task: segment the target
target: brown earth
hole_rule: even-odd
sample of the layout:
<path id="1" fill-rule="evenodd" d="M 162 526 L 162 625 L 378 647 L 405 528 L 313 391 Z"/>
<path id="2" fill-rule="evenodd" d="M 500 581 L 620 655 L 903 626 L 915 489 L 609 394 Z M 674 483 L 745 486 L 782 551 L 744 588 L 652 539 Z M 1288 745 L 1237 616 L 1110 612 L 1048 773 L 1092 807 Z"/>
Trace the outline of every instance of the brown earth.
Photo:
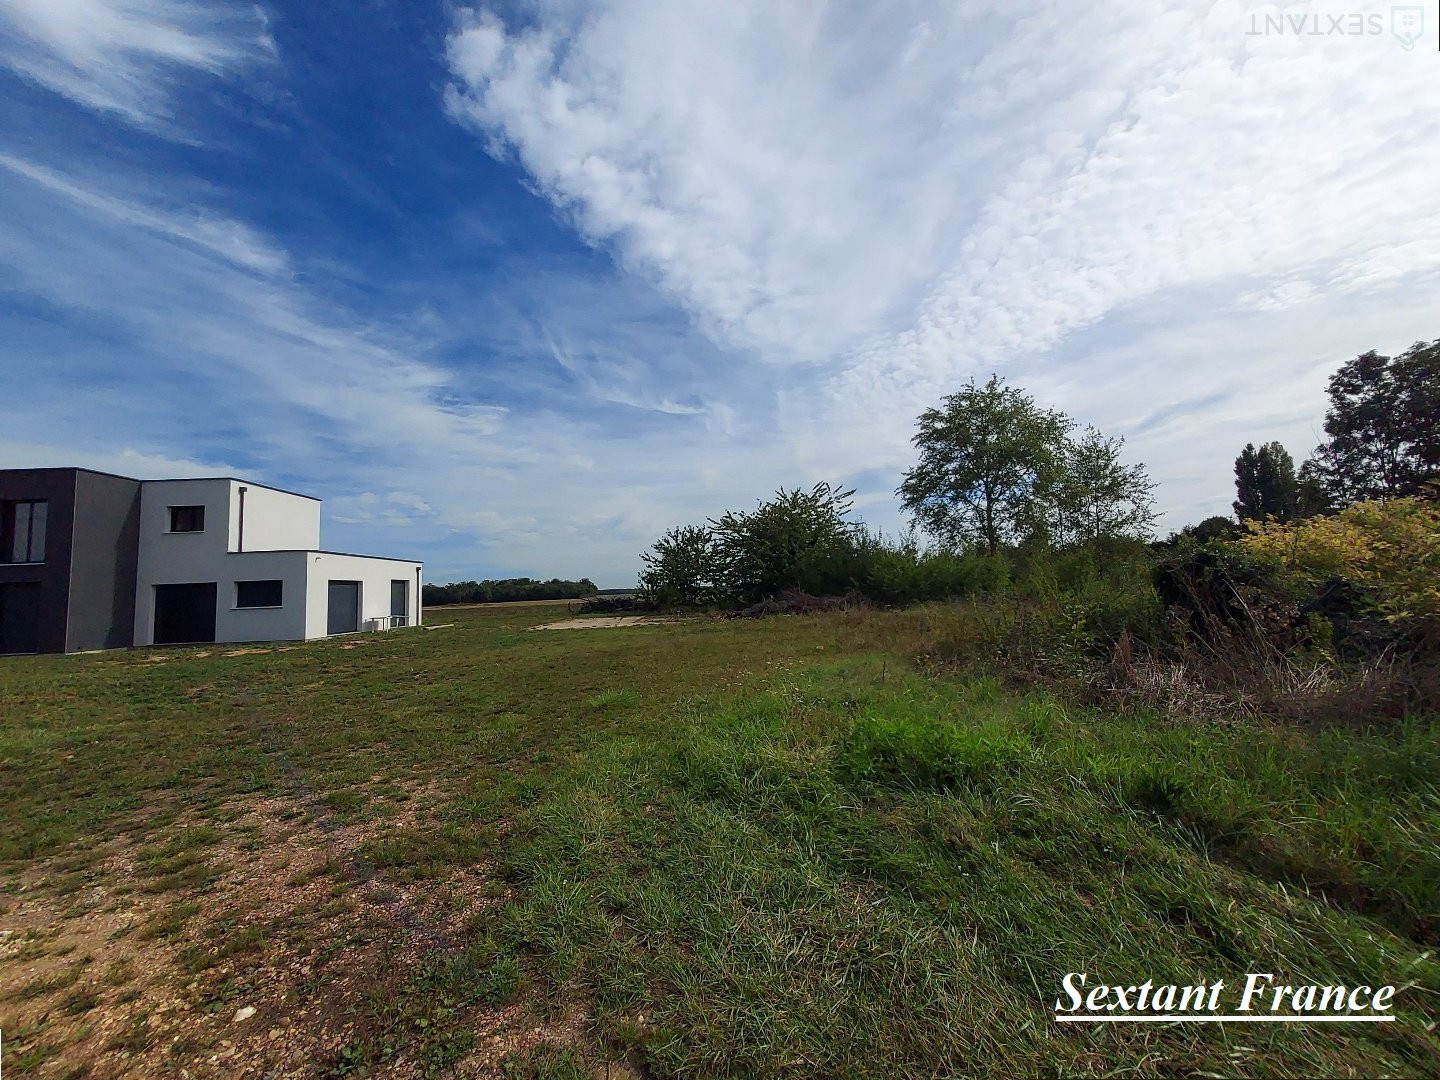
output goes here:
<path id="1" fill-rule="evenodd" d="M 366 866 L 358 848 L 370 839 L 427 825 L 439 793 L 415 788 L 397 798 L 384 818 L 348 823 L 295 799 L 253 797 L 223 805 L 204 823 L 179 822 L 165 831 L 177 853 L 164 862 L 133 834 L 146 831 L 142 821 L 87 850 L 76 850 L 18 873 L 0 873 L 0 1029 L 5 1033 L 7 1075 L 53 1077 L 301 1078 L 343 1074 L 347 1051 L 366 1036 L 376 989 L 395 988 L 427 961 L 448 955 L 466 923 L 509 895 L 485 862 L 436 880 L 392 884 Z M 463 1019 L 474 1044 L 443 1075 L 497 1077 L 507 1056 L 538 1046 L 573 1045 L 584 1028 L 586 1009 L 579 999 L 569 1009 L 536 1011 L 521 995 L 516 1004 L 473 1008 Z M 422 1066 L 401 1054 L 383 1064 L 380 1076 L 420 1077 Z M 188 847 L 186 829 L 194 829 L 203 842 Z M 623 1066 L 611 1065 L 610 1076 L 629 1075 Z M 16 1058 L 16 1044 L 27 1046 L 27 1058 Z M 37 1062 L 28 1047 L 44 1046 Z"/>

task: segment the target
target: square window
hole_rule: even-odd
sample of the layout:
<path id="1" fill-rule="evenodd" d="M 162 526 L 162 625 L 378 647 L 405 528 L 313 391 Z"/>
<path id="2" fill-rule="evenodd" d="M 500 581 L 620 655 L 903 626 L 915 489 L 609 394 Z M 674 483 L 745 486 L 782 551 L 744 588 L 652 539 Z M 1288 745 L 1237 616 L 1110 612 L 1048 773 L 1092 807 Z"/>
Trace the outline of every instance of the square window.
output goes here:
<path id="1" fill-rule="evenodd" d="M 283 606 L 283 580 L 266 580 L 236 581 L 236 608 L 259 608 Z"/>
<path id="2" fill-rule="evenodd" d="M 45 546 L 48 503 L 42 500 L 25 500 L 21 501 L 7 501 L 0 505 L 0 563 L 36 563 L 45 561 Z"/>
<path id="3" fill-rule="evenodd" d="M 169 506 L 169 532 L 199 532 L 204 531 L 205 506 Z"/>

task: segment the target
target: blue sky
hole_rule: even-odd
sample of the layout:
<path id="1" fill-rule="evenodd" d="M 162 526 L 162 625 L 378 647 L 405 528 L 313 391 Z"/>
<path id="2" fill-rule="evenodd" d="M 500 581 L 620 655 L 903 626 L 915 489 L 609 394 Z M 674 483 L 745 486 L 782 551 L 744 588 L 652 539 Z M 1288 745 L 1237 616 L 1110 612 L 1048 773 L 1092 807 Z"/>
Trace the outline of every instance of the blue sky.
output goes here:
<path id="1" fill-rule="evenodd" d="M 533 573 L 630 584 L 641 552 L 661 530 L 825 478 L 855 485 L 864 518 L 893 532 L 915 414 L 970 377 L 996 372 L 1126 443 L 1158 481 L 1164 529 L 1229 509 L 1232 459 L 1245 442 L 1280 438 L 1300 458 L 1319 440 L 1325 376 L 1350 355 L 1440 337 L 1440 66 L 1432 1 L 1424 41 L 1407 50 L 1390 31 L 1390 5 L 1191 3 L 687 3 L 553 0 L 509 5 L 128 0 L 0 0 L 0 466 L 78 464 L 143 476 L 233 473 L 324 497 L 326 546 L 425 558 L 430 580 Z"/>

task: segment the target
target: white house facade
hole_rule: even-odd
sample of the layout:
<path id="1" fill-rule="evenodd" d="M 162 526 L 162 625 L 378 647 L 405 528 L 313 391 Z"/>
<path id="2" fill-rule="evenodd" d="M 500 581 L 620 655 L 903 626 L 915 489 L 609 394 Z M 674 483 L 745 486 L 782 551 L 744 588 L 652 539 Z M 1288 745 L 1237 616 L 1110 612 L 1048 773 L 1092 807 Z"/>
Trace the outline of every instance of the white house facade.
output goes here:
<path id="1" fill-rule="evenodd" d="M 327 551 L 320 547 L 320 502 L 313 498 L 234 478 L 139 481 L 81 470 L 0 470 L 0 652 L 57 651 L 135 645 L 313 639 L 338 634 L 419 625 L 423 567 L 419 562 Z"/>

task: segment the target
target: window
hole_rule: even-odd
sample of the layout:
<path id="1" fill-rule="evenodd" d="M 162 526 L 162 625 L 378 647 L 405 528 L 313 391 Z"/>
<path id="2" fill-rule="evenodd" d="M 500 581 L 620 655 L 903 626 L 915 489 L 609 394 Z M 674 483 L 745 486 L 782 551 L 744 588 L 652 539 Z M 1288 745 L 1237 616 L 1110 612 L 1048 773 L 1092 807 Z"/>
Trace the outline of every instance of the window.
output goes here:
<path id="1" fill-rule="evenodd" d="M 44 562 L 48 503 L 42 500 L 11 501 L 0 504 L 0 561 L 8 563 L 35 563 Z"/>
<path id="2" fill-rule="evenodd" d="M 169 506 L 169 531 L 174 533 L 185 532 L 203 532 L 204 528 L 205 506 Z"/>
<path id="3" fill-rule="evenodd" d="M 275 608 L 283 606 L 283 581 L 277 580 L 236 581 L 235 608 Z"/>
<path id="4" fill-rule="evenodd" d="M 409 581 L 404 579 L 393 579 L 391 583 L 391 602 L 390 613 L 393 626 L 405 626 L 408 622 L 408 611 Z"/>

